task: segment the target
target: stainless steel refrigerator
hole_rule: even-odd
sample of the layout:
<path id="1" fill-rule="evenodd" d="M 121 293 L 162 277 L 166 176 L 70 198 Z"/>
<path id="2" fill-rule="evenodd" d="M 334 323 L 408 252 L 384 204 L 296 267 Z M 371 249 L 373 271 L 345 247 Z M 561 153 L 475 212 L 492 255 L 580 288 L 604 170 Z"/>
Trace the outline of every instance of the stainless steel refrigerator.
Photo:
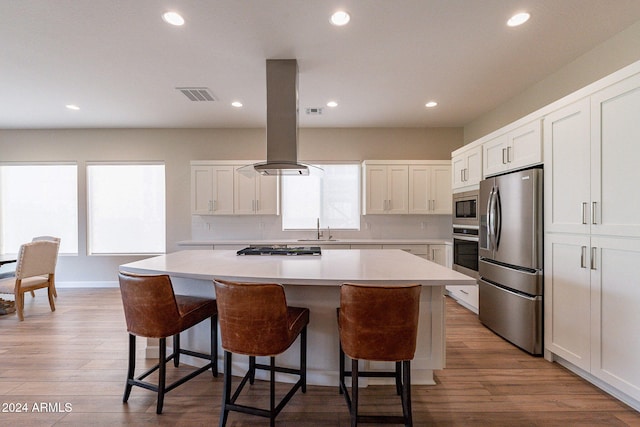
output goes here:
<path id="1" fill-rule="evenodd" d="M 543 351 L 543 200 L 543 169 L 533 168 L 486 179 L 480 182 L 479 204 L 480 216 L 479 257 L 479 317 L 481 322 L 499 335 L 531 354 L 540 355 Z"/>

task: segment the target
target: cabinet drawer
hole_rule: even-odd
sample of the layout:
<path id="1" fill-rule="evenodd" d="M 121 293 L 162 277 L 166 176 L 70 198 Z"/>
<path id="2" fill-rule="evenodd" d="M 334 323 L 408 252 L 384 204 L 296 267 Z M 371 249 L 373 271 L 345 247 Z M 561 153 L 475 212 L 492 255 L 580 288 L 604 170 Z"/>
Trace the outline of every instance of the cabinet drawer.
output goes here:
<path id="1" fill-rule="evenodd" d="M 478 312 L 479 296 L 478 285 L 471 286 L 447 286 L 446 288 L 449 293 L 449 295 L 462 305 L 476 313 Z"/>
<path id="2" fill-rule="evenodd" d="M 382 246 L 382 249 L 400 249 L 415 255 L 428 255 L 428 245 L 400 245 L 388 244 Z"/>

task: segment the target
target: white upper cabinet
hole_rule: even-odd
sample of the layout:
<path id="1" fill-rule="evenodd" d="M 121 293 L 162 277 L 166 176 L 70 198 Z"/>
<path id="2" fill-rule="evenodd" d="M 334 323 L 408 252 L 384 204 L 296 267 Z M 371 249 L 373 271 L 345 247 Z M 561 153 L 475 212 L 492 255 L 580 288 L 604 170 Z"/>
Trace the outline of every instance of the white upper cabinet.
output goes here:
<path id="1" fill-rule="evenodd" d="M 205 215 L 228 215 L 233 214 L 234 202 L 234 169 L 232 165 L 225 166 L 193 165 L 191 169 L 191 210 L 192 214 Z"/>
<path id="2" fill-rule="evenodd" d="M 591 145 L 590 140 L 590 98 L 586 98 L 545 116 L 544 123 L 545 201 L 545 215 L 544 222 L 546 232 L 553 232 L 588 233 L 591 213 L 590 194 L 591 169 L 590 162 Z"/>
<path id="3" fill-rule="evenodd" d="M 409 206 L 408 213 L 413 214 L 452 214 L 451 167 L 447 161 L 447 164 L 437 165 L 409 165 Z"/>
<path id="4" fill-rule="evenodd" d="M 256 173 L 249 175 L 238 172 L 241 166 L 236 166 L 234 172 L 234 213 L 237 215 L 278 215 L 278 181 L 277 177 L 271 176 L 263 176 Z"/>
<path id="5" fill-rule="evenodd" d="M 637 187 L 640 180 L 640 109 L 640 74 L 637 74 L 594 94 L 591 98 L 591 171 L 591 232 L 595 234 L 640 237 L 640 192 Z"/>
<path id="6" fill-rule="evenodd" d="M 479 145 L 459 153 L 459 150 L 452 158 L 452 189 L 462 191 L 476 187 L 476 189 L 482 179 L 482 146 Z"/>
<path id="7" fill-rule="evenodd" d="M 483 166 L 482 171 L 485 177 L 541 163 L 542 157 L 541 120 L 534 121 L 488 141 L 483 144 Z"/>
<path id="8" fill-rule="evenodd" d="M 364 181 L 363 190 L 363 198 L 364 214 L 404 214 L 408 213 L 408 165 L 378 164 L 369 164 L 365 162 L 363 166 Z"/>

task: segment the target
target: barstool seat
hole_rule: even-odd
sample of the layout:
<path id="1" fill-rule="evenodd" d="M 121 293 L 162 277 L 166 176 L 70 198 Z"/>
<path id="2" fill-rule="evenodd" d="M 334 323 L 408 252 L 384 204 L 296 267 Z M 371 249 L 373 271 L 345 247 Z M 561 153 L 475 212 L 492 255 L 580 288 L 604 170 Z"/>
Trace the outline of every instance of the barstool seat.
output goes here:
<path id="1" fill-rule="evenodd" d="M 211 368 L 214 377 L 218 376 L 217 361 L 217 307 L 215 299 L 180 295 L 175 295 L 168 275 L 138 275 L 120 272 L 119 279 L 127 328 L 129 335 L 129 362 L 123 402 L 127 402 L 133 386 L 138 386 L 158 393 L 156 413 L 162 414 L 164 395 L 185 382 L 206 371 Z M 209 354 L 180 348 L 180 333 L 207 319 L 210 319 L 210 329 L 211 341 Z M 159 339 L 159 363 L 135 378 L 136 336 Z M 173 359 L 175 367 L 178 367 L 181 353 L 209 361 L 206 365 L 177 380 L 170 385 L 166 385 L 166 364 Z M 142 380 L 159 369 L 158 385 Z M 166 338 L 173 336 L 173 352 L 168 358 L 166 355 Z"/>
<path id="2" fill-rule="evenodd" d="M 421 285 L 416 284 L 387 286 L 358 284 L 343 284 L 340 293 L 340 306 L 338 310 L 338 322 L 340 338 L 340 393 L 344 393 L 346 402 L 351 416 L 351 426 L 355 427 L 359 423 L 395 423 L 412 426 L 410 366 L 415 354 Z M 395 377 L 396 393 L 401 396 L 403 416 L 377 415 L 363 415 L 358 412 L 359 398 L 359 377 Z M 395 371 L 359 371 L 358 360 L 395 362 Z M 352 377 L 352 396 L 349 396 L 344 377 Z M 350 372 L 345 369 L 345 354 L 352 360 Z"/>
<path id="3" fill-rule="evenodd" d="M 225 426 L 230 410 L 269 418 L 271 427 L 275 425 L 275 419 L 298 389 L 306 393 L 306 333 L 309 320 L 309 310 L 305 308 L 287 306 L 284 288 L 278 284 L 266 284 L 240 283 L 222 280 L 214 280 L 218 305 L 221 340 L 224 351 L 224 385 L 219 426 Z M 256 368 L 270 372 L 270 404 L 268 409 L 237 404 L 236 401 L 247 382 L 254 384 Z M 295 369 L 276 366 L 274 357 L 286 351 L 294 342 L 300 335 L 300 368 Z M 249 356 L 249 369 L 232 396 L 231 392 L 232 378 L 232 353 Z M 276 372 L 298 375 L 299 379 L 276 406 L 275 400 L 275 376 Z M 256 363 L 256 356 L 269 356 L 270 365 Z"/>

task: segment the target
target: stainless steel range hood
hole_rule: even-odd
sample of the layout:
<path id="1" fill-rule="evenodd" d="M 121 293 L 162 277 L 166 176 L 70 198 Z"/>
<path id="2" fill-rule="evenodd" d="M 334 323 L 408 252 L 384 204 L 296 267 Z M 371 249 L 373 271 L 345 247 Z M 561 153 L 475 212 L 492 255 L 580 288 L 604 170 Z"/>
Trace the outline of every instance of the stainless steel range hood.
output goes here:
<path id="1" fill-rule="evenodd" d="M 267 107 L 267 153 L 266 162 L 253 165 L 255 171 L 263 175 L 292 175 L 301 176 L 309 174 L 309 166 L 297 162 L 298 128 L 298 72 L 297 59 L 271 59 L 266 61 Z"/>

